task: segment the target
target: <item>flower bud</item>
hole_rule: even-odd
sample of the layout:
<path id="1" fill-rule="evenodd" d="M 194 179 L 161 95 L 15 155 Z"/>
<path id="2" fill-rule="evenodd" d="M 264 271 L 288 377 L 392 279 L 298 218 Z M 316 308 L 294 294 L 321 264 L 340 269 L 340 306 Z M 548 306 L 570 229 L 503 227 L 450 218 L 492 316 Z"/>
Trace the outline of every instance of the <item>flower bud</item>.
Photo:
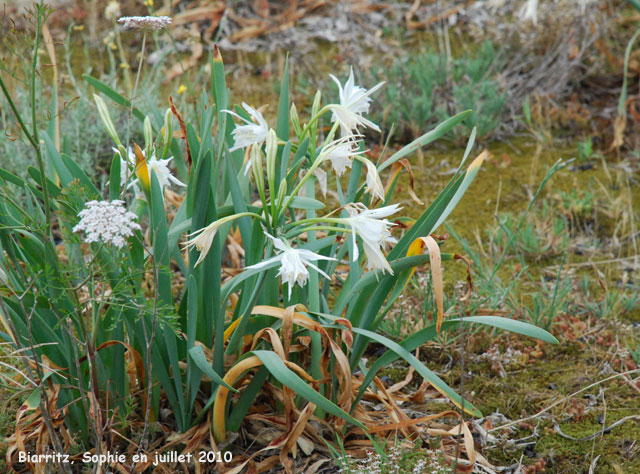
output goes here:
<path id="1" fill-rule="evenodd" d="M 318 113 L 320 109 L 321 101 L 321 95 L 322 97 L 320 90 L 318 90 L 315 95 L 312 107 L 311 113 L 312 117 L 315 117 Z"/>
<path id="2" fill-rule="evenodd" d="M 290 119 L 295 131 L 297 136 L 300 137 L 302 134 L 302 129 L 297 112 L 297 107 L 296 109 L 295 103 L 292 103 L 290 111 Z"/>
<path id="3" fill-rule="evenodd" d="M 149 116 L 146 116 L 144 120 L 143 129 L 145 144 L 145 156 L 151 156 L 151 152 L 153 145 L 153 132 L 151 122 Z"/>
<path id="4" fill-rule="evenodd" d="M 162 158 L 167 157 L 173 134 L 172 117 L 172 112 L 170 108 L 165 111 L 164 120 L 163 133 L 162 137 L 163 141 L 163 149 Z"/>
<path id="5" fill-rule="evenodd" d="M 280 183 L 278 189 L 278 191 L 277 204 L 284 203 L 287 193 L 287 183 L 286 178 L 283 178 Z"/>
<path id="6" fill-rule="evenodd" d="M 276 163 L 278 144 L 278 139 L 276 133 L 273 129 L 270 129 L 266 140 L 266 158 L 267 178 L 269 183 L 275 182 Z"/>
<path id="7" fill-rule="evenodd" d="M 93 94 L 94 100 L 97 106 L 99 115 L 108 133 L 118 148 L 122 147 L 122 144 L 118 136 L 106 105 L 102 98 L 96 94 Z"/>

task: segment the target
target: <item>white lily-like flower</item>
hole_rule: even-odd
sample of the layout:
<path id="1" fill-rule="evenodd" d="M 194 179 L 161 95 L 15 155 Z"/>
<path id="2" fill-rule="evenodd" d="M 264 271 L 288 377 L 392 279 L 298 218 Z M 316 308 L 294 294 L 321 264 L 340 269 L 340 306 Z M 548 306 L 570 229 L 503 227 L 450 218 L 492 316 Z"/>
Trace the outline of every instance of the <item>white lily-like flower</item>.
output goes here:
<path id="1" fill-rule="evenodd" d="M 222 111 L 234 116 L 245 122 L 246 125 L 236 126 L 232 133 L 235 142 L 233 147 L 229 150 L 232 152 L 238 149 L 247 147 L 254 144 L 260 146 L 265 142 L 269 132 L 268 124 L 260 112 L 243 102 L 242 106 L 245 110 L 257 123 L 250 121 L 230 110 L 224 110 Z"/>
<path id="2" fill-rule="evenodd" d="M 333 75 L 330 76 L 338 86 L 339 92 L 340 104 L 333 104 L 328 106 L 333 113 L 332 118 L 332 122 L 338 122 L 340 125 L 342 136 L 347 136 L 351 135 L 353 131 L 357 131 L 359 126 L 367 127 L 380 132 L 379 126 L 362 116 L 363 113 L 368 113 L 371 100 L 369 96 L 379 89 L 385 82 L 381 82 L 368 91 L 354 83 L 353 68 L 351 68 L 349 77 L 343 88 L 338 79 Z"/>
<path id="3" fill-rule="evenodd" d="M 176 185 L 184 187 L 186 185 L 174 176 L 169 169 L 168 165 L 173 158 L 161 159 L 157 159 L 154 152 L 151 157 L 147 162 L 147 167 L 150 177 L 152 169 L 154 171 L 159 184 L 162 189 L 172 183 Z M 135 176 L 136 158 L 133 151 L 129 146 L 128 151 L 128 155 L 126 160 L 120 155 L 120 162 L 121 183 L 126 182 L 130 177 Z M 139 188 L 137 186 L 139 180 L 136 178 L 127 185 L 127 189 L 136 185 L 136 194 L 141 195 Z M 114 152 L 119 153 L 117 149 L 112 148 Z"/>
<path id="4" fill-rule="evenodd" d="M 327 177 L 327 173 L 322 168 L 318 168 L 314 170 L 314 175 L 319 185 L 323 197 L 326 197 L 328 189 Z"/>
<path id="5" fill-rule="evenodd" d="M 262 268 L 275 262 L 280 262 L 281 264 L 278 274 L 282 279 L 282 281 L 288 283 L 288 293 L 290 299 L 294 283 L 302 287 L 306 285 L 310 275 L 307 267 L 310 267 L 329 280 L 331 277 L 311 262 L 319 260 L 335 260 L 334 258 L 323 256 L 306 249 L 300 249 L 291 247 L 287 241 L 279 238 L 274 237 L 265 232 L 265 234 L 273 243 L 275 248 L 281 252 L 281 253 L 264 261 L 246 268 L 249 269 L 257 269 Z"/>
<path id="6" fill-rule="evenodd" d="M 195 247 L 201 253 L 194 267 L 195 268 L 207 255 L 211 247 L 214 238 L 218 230 L 224 225 L 236 219 L 247 216 L 260 217 L 255 214 L 250 212 L 241 212 L 220 219 L 188 235 L 191 239 L 186 241 L 182 246 L 185 249 L 189 250 Z"/>
<path id="7" fill-rule="evenodd" d="M 222 218 L 188 235 L 191 239 L 186 241 L 183 245 L 183 249 L 191 249 L 194 247 L 201 252 L 199 258 L 193 268 L 197 267 L 207 255 L 211 247 L 214 237 L 221 226 L 247 213 L 240 213 Z"/>
<path id="8" fill-rule="evenodd" d="M 367 269 L 381 269 L 392 274 L 394 274 L 387 260 L 382 251 L 388 244 L 392 244 L 398 241 L 391 236 L 390 229 L 394 224 L 384 218 L 396 213 L 400 208 L 398 204 L 391 205 L 376 209 L 369 209 L 361 203 L 356 203 L 345 206 L 345 208 L 351 217 L 342 219 L 345 223 L 351 227 L 354 250 L 353 257 L 354 262 L 358 259 L 359 253 L 356 241 L 356 235 L 358 235 L 362 241 L 364 250 L 367 257 Z"/>
<path id="9" fill-rule="evenodd" d="M 377 197 L 384 202 L 385 196 L 384 187 L 383 187 L 376 165 L 369 160 L 361 158 L 365 163 L 367 167 L 366 182 L 366 186 L 365 190 L 373 197 Z"/>
<path id="10" fill-rule="evenodd" d="M 156 159 L 155 152 L 147 162 L 148 169 L 151 177 L 151 172 L 154 171 L 161 188 L 162 189 L 172 183 L 178 186 L 186 187 L 186 185 L 175 177 L 168 168 L 168 165 L 173 158 L 172 156 L 166 159 Z"/>
<path id="11" fill-rule="evenodd" d="M 330 160 L 332 167 L 338 176 L 342 176 L 346 170 L 346 168 L 352 168 L 353 158 L 361 153 L 360 151 L 354 148 L 354 143 L 352 139 L 346 140 L 345 139 L 336 141 L 334 146 L 328 145 L 326 154 L 324 156 L 324 160 Z"/>
<path id="12" fill-rule="evenodd" d="M 194 266 L 194 268 L 198 266 L 207 255 L 211 247 L 214 238 L 224 219 L 222 219 L 212 223 L 205 227 L 188 235 L 191 239 L 186 241 L 183 245 L 183 248 L 189 250 L 195 247 L 200 253 L 200 255 Z"/>

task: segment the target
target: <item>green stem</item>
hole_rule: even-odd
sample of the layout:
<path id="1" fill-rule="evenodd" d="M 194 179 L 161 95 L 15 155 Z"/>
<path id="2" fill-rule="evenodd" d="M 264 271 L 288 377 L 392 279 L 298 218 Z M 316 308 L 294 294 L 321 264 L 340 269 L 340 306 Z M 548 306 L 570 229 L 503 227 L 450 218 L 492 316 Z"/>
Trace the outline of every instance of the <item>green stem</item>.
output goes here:
<path id="1" fill-rule="evenodd" d="M 320 380 L 323 376 L 321 368 L 322 348 L 322 339 L 320 333 L 314 331 L 310 331 L 311 343 L 311 374 L 315 380 Z M 313 312 L 320 312 L 319 287 L 319 280 L 318 273 L 310 267 L 309 272 L 309 282 L 308 286 L 309 302 L 309 309 Z M 315 198 L 315 182 L 312 180 L 307 183 L 307 195 L 311 198 Z M 307 241 L 311 244 L 316 241 L 315 232 L 308 232 Z M 315 218 L 315 210 L 311 209 L 307 211 L 308 220 Z M 324 418 L 324 412 L 317 408 L 316 415 L 320 418 Z M 322 394 L 326 393 L 326 388 L 323 383 L 319 388 Z M 307 176 L 311 175 L 310 171 Z"/>
<path id="2" fill-rule="evenodd" d="M 287 209 L 291 203 L 293 199 L 298 193 L 302 187 L 308 180 L 312 176 L 314 171 L 319 167 L 323 160 L 316 158 L 311 166 L 307 171 L 301 180 L 290 195 L 288 199 L 285 203 L 282 209 Z M 327 137 L 325 141 L 325 146 L 332 140 L 337 130 L 339 124 L 337 121 L 333 126 Z M 326 107 L 317 114 L 319 116 Z M 323 153 L 321 152 L 318 157 Z"/>
<path id="3" fill-rule="evenodd" d="M 292 229 L 299 226 L 308 224 L 312 225 L 325 223 L 344 224 L 345 220 L 344 218 L 322 217 L 315 217 L 299 220 L 285 226 L 285 229 Z"/>
<path id="4" fill-rule="evenodd" d="M 26 126 L 11 97 L 1 76 L 0 77 L 0 86 L 7 100 L 9 105 L 13 112 L 23 132 L 29 141 L 32 147 L 37 148 L 38 146 L 29 132 Z"/>
<path id="5" fill-rule="evenodd" d="M 328 226 L 316 226 L 312 227 L 307 227 L 295 230 L 288 233 L 284 235 L 285 238 L 290 239 L 305 232 L 311 232 L 321 230 L 325 231 L 342 232 L 342 233 L 346 232 L 350 233 L 352 229 L 342 227 Z"/>
<path id="6" fill-rule="evenodd" d="M 37 127 L 36 106 L 36 75 L 40 37 L 42 22 L 42 5 L 38 5 L 37 11 L 36 31 L 34 45 L 32 62 L 31 79 L 30 85 L 31 93 L 32 125 L 32 144 L 36 152 L 37 158 L 42 184 L 46 221 L 47 227 L 50 227 L 51 221 L 50 205 L 48 187 L 46 181 L 43 158 L 40 148 L 40 144 Z"/>
<path id="7" fill-rule="evenodd" d="M 130 75 L 128 58 L 126 56 L 126 52 L 122 44 L 119 29 L 117 24 L 114 19 L 114 24 L 115 38 L 118 49 L 118 53 L 121 65 L 119 68 L 121 68 L 124 64 L 123 73 L 127 90 L 130 92 L 132 91 L 131 86 L 131 79 Z"/>
<path id="8" fill-rule="evenodd" d="M 313 124 L 325 113 L 331 109 L 328 105 L 324 107 L 313 117 L 312 117 L 308 124 L 306 124 L 302 131 L 302 133 L 300 137 L 299 138 L 300 141 L 304 140 L 304 138 L 309 131 Z"/>
<path id="9" fill-rule="evenodd" d="M 136 96 L 142 65 L 144 60 L 144 56 L 146 41 L 146 30 L 143 34 L 143 39 L 141 48 L 140 59 L 137 72 L 136 77 L 133 93 L 131 101 L 131 113 L 134 106 L 134 100 Z"/>

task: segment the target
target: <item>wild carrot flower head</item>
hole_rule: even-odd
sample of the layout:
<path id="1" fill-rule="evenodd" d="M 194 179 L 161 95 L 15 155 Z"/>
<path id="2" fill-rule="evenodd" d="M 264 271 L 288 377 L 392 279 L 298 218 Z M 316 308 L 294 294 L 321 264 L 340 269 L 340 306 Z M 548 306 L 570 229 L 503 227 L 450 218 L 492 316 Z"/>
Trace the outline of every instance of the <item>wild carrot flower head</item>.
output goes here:
<path id="1" fill-rule="evenodd" d="M 86 203 L 85 207 L 78 215 L 81 219 L 79 223 L 73 228 L 74 233 L 83 231 L 86 233 L 85 242 L 90 243 L 99 241 L 108 244 L 112 244 L 119 248 L 126 246 L 126 238 L 133 235 L 134 230 L 141 230 L 140 225 L 136 222 L 137 216 L 124 208 L 124 202 L 119 200 L 109 201 L 99 201 L 94 200 Z"/>
<path id="2" fill-rule="evenodd" d="M 168 26 L 171 24 L 171 18 L 167 16 L 133 16 L 129 17 L 120 17 L 117 22 L 123 24 L 124 28 L 129 29 L 156 30 L 159 30 Z"/>
<path id="3" fill-rule="evenodd" d="M 338 122 L 340 125 L 342 136 L 348 136 L 357 131 L 359 126 L 363 126 L 380 132 L 379 126 L 362 116 L 363 113 L 368 113 L 371 100 L 370 95 L 379 89 L 385 82 L 381 82 L 368 91 L 360 86 L 355 85 L 353 73 L 353 68 L 351 68 L 349 77 L 343 87 L 338 79 L 333 75 L 330 76 L 338 86 L 340 103 L 331 105 L 329 107 L 333 113 L 332 118 L 332 122 Z"/>

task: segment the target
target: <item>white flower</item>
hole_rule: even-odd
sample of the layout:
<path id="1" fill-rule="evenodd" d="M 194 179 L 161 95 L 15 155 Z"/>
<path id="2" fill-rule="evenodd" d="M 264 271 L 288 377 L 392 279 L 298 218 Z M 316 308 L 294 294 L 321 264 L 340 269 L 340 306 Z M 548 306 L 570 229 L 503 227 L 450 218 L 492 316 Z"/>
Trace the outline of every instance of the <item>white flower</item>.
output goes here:
<path id="1" fill-rule="evenodd" d="M 330 160 L 332 167 L 338 176 L 342 176 L 346 169 L 352 167 L 353 157 L 359 155 L 361 152 L 353 148 L 355 144 L 352 140 L 342 140 L 335 142 L 335 146 L 328 145 L 325 149 L 327 150 L 324 156 L 324 160 Z"/>
<path id="2" fill-rule="evenodd" d="M 147 164 L 149 171 L 151 177 L 151 171 L 155 172 L 159 184 L 162 189 L 172 183 L 176 185 L 185 187 L 186 185 L 176 178 L 172 174 L 168 167 L 169 162 L 174 158 L 172 157 L 168 157 L 170 158 L 157 160 L 154 153 L 148 161 Z"/>
<path id="3" fill-rule="evenodd" d="M 282 262 L 278 274 L 282 279 L 282 281 L 288 283 L 289 298 L 291 298 L 292 289 L 295 283 L 302 287 L 306 285 L 309 277 L 308 265 L 324 277 L 330 279 L 328 275 L 311 262 L 315 260 L 335 260 L 334 258 L 322 256 L 309 250 L 303 249 L 292 248 L 287 241 L 272 236 L 265 232 L 265 234 L 273 243 L 276 249 L 282 253 L 257 264 L 247 267 L 247 269 L 257 269 L 262 268 L 274 262 Z"/>
<path id="4" fill-rule="evenodd" d="M 230 150 L 230 153 L 238 149 L 247 147 L 254 144 L 261 146 L 265 141 L 269 132 L 268 124 L 260 112 L 243 102 L 242 105 L 247 112 L 257 123 L 247 120 L 231 110 L 222 110 L 236 117 L 246 123 L 246 125 L 236 126 L 232 133 L 235 142 L 234 145 Z"/>
<path id="5" fill-rule="evenodd" d="M 194 266 L 194 268 L 198 266 L 206 256 L 208 254 L 214 238 L 219 228 L 225 222 L 224 218 L 214 222 L 205 227 L 187 235 L 194 238 L 187 240 L 182 247 L 191 250 L 194 246 L 200 253 L 200 255 Z"/>
<path id="6" fill-rule="evenodd" d="M 376 165 L 369 160 L 364 159 L 367 167 L 366 182 L 366 186 L 365 190 L 370 193 L 372 197 L 377 197 L 384 202 L 385 197 L 384 188 L 377 170 Z"/>
<path id="7" fill-rule="evenodd" d="M 129 29 L 158 30 L 166 27 L 171 24 L 171 18 L 167 16 L 134 16 L 130 17 L 120 17 L 117 22 L 123 24 L 124 28 Z"/>
<path id="8" fill-rule="evenodd" d="M 172 183 L 179 186 L 187 186 L 171 174 L 168 165 L 173 157 L 158 160 L 154 152 L 146 163 L 150 178 L 152 170 L 154 171 L 161 189 L 168 186 Z M 126 182 L 131 176 L 135 175 L 136 159 L 133 149 L 129 148 L 128 153 L 127 160 L 124 160 L 121 155 L 121 183 Z M 138 184 L 139 180 L 137 177 L 127 185 L 127 189 Z M 136 186 L 136 194 L 140 194 L 139 190 Z M 116 152 L 119 152 L 114 148 L 112 149 Z"/>
<path id="9" fill-rule="evenodd" d="M 367 259 L 367 269 L 381 269 L 393 274 L 392 270 L 382 251 L 388 244 L 397 243 L 396 239 L 391 236 L 390 229 L 393 223 L 383 218 L 395 213 L 400 209 L 398 204 L 388 206 L 376 209 L 368 209 L 360 203 L 356 203 L 345 206 L 345 208 L 351 217 L 342 219 L 345 223 L 351 226 L 354 251 L 353 260 L 357 260 L 359 255 L 358 248 L 356 242 L 356 234 L 361 238 Z"/>
<path id="10" fill-rule="evenodd" d="M 249 215 L 252 213 L 244 212 L 225 217 L 213 222 L 207 226 L 196 231 L 188 235 L 191 239 L 186 241 L 182 247 L 190 250 L 194 247 L 201 253 L 194 267 L 198 265 L 207 255 L 211 247 L 214 238 L 219 228 L 225 224 L 245 215 Z"/>
<path id="11" fill-rule="evenodd" d="M 132 149 L 129 146 L 127 156 L 125 161 L 118 149 L 112 147 L 112 150 L 120 155 L 120 183 L 127 183 L 131 176 L 135 175 L 136 159 Z M 131 186 L 130 183 L 127 187 Z"/>
<path id="12" fill-rule="evenodd" d="M 518 14 L 519 18 L 523 21 L 530 20 L 535 25 L 537 25 L 537 16 L 538 0 L 526 0 L 526 3 L 523 5 Z"/>
<path id="13" fill-rule="evenodd" d="M 369 96 L 380 88 L 384 83 L 383 81 L 367 91 L 367 90 L 354 84 L 353 68 L 351 68 L 349 77 L 343 88 L 338 79 L 333 75 L 329 76 L 337 83 L 339 90 L 340 104 L 333 104 L 328 107 L 333 111 L 332 122 L 336 121 L 340 124 L 342 136 L 349 136 L 353 131 L 357 131 L 357 127 L 361 125 L 375 130 L 380 132 L 379 126 L 362 116 L 363 113 L 368 113 L 371 99 Z"/>
<path id="14" fill-rule="evenodd" d="M 85 231 L 86 235 L 85 242 L 90 243 L 100 241 L 106 243 L 110 243 L 119 248 L 125 246 L 127 238 L 133 235 L 133 230 L 141 230 L 140 225 L 136 222 L 137 216 L 124 208 L 124 202 L 119 200 L 110 201 L 97 201 L 93 200 L 86 203 L 85 207 L 78 215 L 81 219 L 79 223 L 73 228 L 73 232 Z"/>
<path id="15" fill-rule="evenodd" d="M 319 185 L 323 197 L 326 197 L 328 189 L 327 176 L 327 172 L 320 168 L 316 168 L 313 173 Z"/>

